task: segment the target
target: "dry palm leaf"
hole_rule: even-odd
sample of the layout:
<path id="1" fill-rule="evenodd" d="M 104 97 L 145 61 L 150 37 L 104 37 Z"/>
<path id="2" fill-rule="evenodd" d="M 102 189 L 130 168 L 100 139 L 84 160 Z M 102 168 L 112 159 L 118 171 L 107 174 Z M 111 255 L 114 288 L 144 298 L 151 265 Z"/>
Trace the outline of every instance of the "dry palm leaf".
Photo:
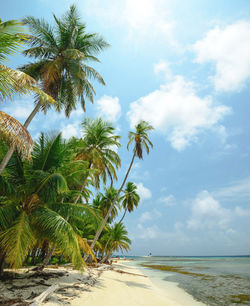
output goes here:
<path id="1" fill-rule="evenodd" d="M 29 133 L 25 127 L 17 120 L 13 117 L 2 111 L 0 111 L 0 138 L 10 145 L 14 144 L 19 152 L 23 154 L 25 157 L 30 158 L 30 154 L 33 146 L 33 141 Z"/>

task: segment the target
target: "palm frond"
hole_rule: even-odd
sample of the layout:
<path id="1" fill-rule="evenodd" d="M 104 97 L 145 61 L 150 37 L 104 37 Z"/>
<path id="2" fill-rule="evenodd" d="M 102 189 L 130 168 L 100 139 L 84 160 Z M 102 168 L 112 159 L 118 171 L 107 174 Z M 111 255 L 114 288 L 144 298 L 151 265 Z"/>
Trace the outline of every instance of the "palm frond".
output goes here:
<path id="1" fill-rule="evenodd" d="M 0 138 L 7 142 L 10 146 L 15 145 L 20 153 L 22 153 L 25 157 L 30 158 L 30 154 L 32 149 L 33 143 L 32 139 L 28 131 L 27 130 L 21 123 L 11 116 L 7 114 L 2 111 L 0 111 Z"/>
<path id="2" fill-rule="evenodd" d="M 26 212 L 22 211 L 14 223 L 6 230 L 0 233 L 0 237 L 2 250 L 6 253 L 6 261 L 11 267 L 16 269 L 21 267 L 23 262 L 27 255 L 34 245 L 35 241 L 35 237 L 31 226 L 29 218 Z"/>

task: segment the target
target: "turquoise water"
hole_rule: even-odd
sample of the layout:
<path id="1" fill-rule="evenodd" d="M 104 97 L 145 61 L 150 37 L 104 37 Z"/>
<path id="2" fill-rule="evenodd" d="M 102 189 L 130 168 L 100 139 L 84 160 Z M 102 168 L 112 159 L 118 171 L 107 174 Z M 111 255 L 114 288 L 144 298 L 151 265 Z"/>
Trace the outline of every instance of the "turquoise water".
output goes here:
<path id="1" fill-rule="evenodd" d="M 173 272 L 156 270 L 151 268 L 139 266 L 141 270 L 156 282 L 159 280 L 163 285 L 165 281 L 170 281 L 177 282 L 179 287 L 183 288 L 187 292 L 192 295 L 195 299 L 204 303 L 207 305 L 250 305 L 250 256 L 232 257 L 154 257 L 133 257 L 134 261 L 130 264 L 137 266 L 141 264 L 152 265 L 160 265 L 173 267 L 178 266 L 181 270 L 200 275 L 189 275 Z"/>

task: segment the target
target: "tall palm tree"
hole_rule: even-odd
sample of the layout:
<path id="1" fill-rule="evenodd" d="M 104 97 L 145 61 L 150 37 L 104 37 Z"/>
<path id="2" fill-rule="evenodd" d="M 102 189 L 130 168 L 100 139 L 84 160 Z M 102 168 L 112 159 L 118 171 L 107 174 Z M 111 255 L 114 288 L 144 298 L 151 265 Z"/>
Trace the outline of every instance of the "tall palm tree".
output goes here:
<path id="1" fill-rule="evenodd" d="M 104 81 L 100 74 L 94 69 L 86 64 L 90 61 L 99 61 L 96 55 L 102 50 L 108 46 L 107 42 L 100 36 L 95 33 L 87 33 L 85 24 L 81 22 L 77 12 L 76 7 L 72 5 L 67 13 L 59 19 L 54 15 L 55 26 L 51 27 L 46 21 L 29 16 L 24 19 L 24 23 L 29 26 L 31 33 L 28 37 L 28 41 L 31 47 L 23 52 L 28 56 L 37 59 L 35 62 L 22 66 L 21 70 L 40 82 L 43 90 L 57 101 L 55 107 L 56 111 L 61 111 L 63 108 L 68 118 L 72 110 L 76 109 L 77 102 L 80 101 L 82 107 L 85 112 L 85 98 L 89 99 L 92 103 L 95 92 L 94 88 L 89 79 L 97 80 L 104 85 Z M 50 106 L 49 104 L 44 104 L 42 100 L 37 98 L 35 107 L 23 125 L 26 129 L 34 117 L 40 110 L 46 111 Z M 12 146 L 6 155 L 0 166 L 0 175 L 7 164 L 16 147 Z"/>
<path id="2" fill-rule="evenodd" d="M 88 168 L 91 169 L 91 168 L 95 170 L 94 177 L 96 186 L 99 187 L 101 178 L 105 185 L 108 176 L 110 178 L 112 187 L 113 179 L 117 180 L 116 169 L 120 168 L 121 161 L 119 155 L 115 152 L 115 148 L 121 147 L 119 142 L 120 136 L 114 135 L 115 128 L 108 122 L 103 121 L 101 118 L 95 119 L 87 118 L 83 120 L 82 125 L 83 140 L 79 147 L 77 156 L 76 160 L 88 161 Z M 85 180 L 84 180 L 81 187 L 79 195 L 75 198 L 75 203 L 77 203 L 80 197 L 85 185 Z"/>
<path id="3" fill-rule="evenodd" d="M 145 121 L 140 121 L 136 126 L 135 128 L 136 132 L 129 132 L 129 139 L 127 147 L 128 150 L 131 143 L 134 143 L 133 154 L 129 167 L 122 183 L 113 202 L 108 211 L 96 234 L 94 239 L 91 244 L 91 250 L 95 246 L 96 242 L 98 239 L 106 224 L 110 214 L 112 211 L 115 205 L 116 201 L 117 201 L 124 186 L 133 164 L 135 157 L 138 157 L 139 159 L 143 159 L 143 149 L 145 149 L 148 155 L 149 153 L 149 147 L 153 148 L 153 143 L 149 140 L 148 136 L 148 132 L 154 129 L 153 128 L 153 127 Z M 84 260 L 86 260 L 88 256 L 89 255 L 85 255 Z"/>
<path id="4" fill-rule="evenodd" d="M 136 191 L 137 187 L 134 183 L 130 182 L 128 182 L 124 191 L 124 195 L 121 198 L 121 203 L 124 209 L 124 213 L 120 221 L 118 222 L 120 223 L 122 222 L 125 216 L 127 211 L 130 213 L 131 212 L 137 207 L 140 201 L 140 197 Z"/>

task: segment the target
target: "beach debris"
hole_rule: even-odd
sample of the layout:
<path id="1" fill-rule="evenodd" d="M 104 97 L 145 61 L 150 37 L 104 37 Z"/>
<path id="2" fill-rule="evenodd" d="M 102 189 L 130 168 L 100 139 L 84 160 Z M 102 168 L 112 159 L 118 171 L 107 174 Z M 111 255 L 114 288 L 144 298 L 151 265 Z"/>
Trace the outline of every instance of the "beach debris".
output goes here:
<path id="1" fill-rule="evenodd" d="M 0 305 L 8 306 L 15 305 L 21 306 L 25 306 L 29 305 L 29 303 L 24 301 L 24 300 L 18 297 L 19 298 L 9 298 L 2 296 L 0 296 Z"/>
<path id="2" fill-rule="evenodd" d="M 31 306 L 38 306 L 51 294 L 59 288 L 59 286 L 60 285 L 57 284 L 53 285 L 48 288 L 42 293 L 38 296 L 32 301 Z"/>

